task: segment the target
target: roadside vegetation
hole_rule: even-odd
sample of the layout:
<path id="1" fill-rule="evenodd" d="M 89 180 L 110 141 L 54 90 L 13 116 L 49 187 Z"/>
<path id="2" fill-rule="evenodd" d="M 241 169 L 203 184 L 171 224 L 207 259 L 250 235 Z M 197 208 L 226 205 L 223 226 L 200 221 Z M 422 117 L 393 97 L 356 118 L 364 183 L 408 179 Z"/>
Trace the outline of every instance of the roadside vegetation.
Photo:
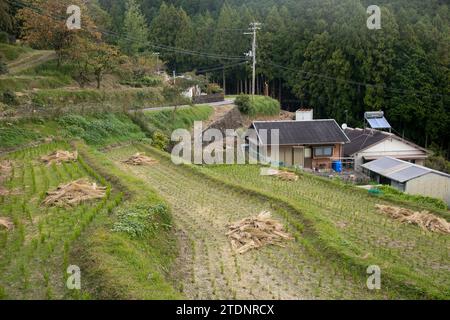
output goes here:
<path id="1" fill-rule="evenodd" d="M 191 129 L 193 126 L 195 121 L 203 121 L 209 119 L 213 112 L 213 108 L 209 106 L 203 105 L 201 106 L 181 107 L 171 110 L 147 111 L 142 112 L 140 111 L 135 112 L 130 115 L 134 122 L 146 133 L 147 137 L 151 138 L 153 146 L 161 150 L 165 150 L 172 145 L 170 140 L 172 132 L 177 129 Z"/>
<path id="2" fill-rule="evenodd" d="M 281 110 L 280 103 L 276 100 L 272 98 L 263 96 L 256 96 L 252 97 L 251 95 L 240 95 L 236 97 L 235 102 L 239 109 L 241 113 L 252 117 L 261 116 L 274 116 L 279 114 Z"/>
<path id="3" fill-rule="evenodd" d="M 19 120 L 13 123 L 5 122 L 0 122 L 0 149 L 4 149 L 17 148 L 35 142 L 43 142 L 47 139 L 63 140 L 82 139 L 89 144 L 100 147 L 127 141 L 137 140 L 141 140 L 145 139 L 145 134 L 131 120 L 125 113 L 109 113 L 105 114 L 95 113 L 90 115 L 82 115 L 70 114 L 58 117 L 51 120 L 43 119 Z"/>

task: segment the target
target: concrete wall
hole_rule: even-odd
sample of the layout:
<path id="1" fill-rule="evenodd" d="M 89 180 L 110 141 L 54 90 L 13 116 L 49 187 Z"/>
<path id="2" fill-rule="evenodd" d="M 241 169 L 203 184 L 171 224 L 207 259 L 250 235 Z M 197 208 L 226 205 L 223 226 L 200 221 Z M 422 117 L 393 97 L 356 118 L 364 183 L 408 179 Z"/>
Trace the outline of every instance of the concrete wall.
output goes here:
<path id="1" fill-rule="evenodd" d="M 409 181 L 406 184 L 405 192 L 410 194 L 417 195 L 422 195 L 442 199 L 450 206 L 450 178 L 445 176 L 440 175 L 435 173 L 429 173 L 427 174 Z"/>

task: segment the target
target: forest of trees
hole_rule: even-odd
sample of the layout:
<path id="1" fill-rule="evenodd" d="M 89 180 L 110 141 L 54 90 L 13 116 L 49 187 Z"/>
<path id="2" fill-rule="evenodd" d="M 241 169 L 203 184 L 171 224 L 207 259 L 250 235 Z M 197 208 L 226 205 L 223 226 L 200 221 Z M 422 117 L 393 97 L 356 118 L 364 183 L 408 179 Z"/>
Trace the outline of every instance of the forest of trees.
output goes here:
<path id="1" fill-rule="evenodd" d="M 371 110 L 384 110 L 396 133 L 424 146 L 436 148 L 450 154 L 450 64 L 449 60 L 450 20 L 448 0 L 377 0 L 382 11 L 380 30 L 369 30 L 366 25 L 368 16 L 366 9 L 373 1 L 359 0 L 226 0 L 97 0 L 88 2 L 96 24 L 109 32 L 103 35 L 103 39 L 130 55 L 148 52 L 159 52 L 170 73 L 174 70 L 178 73 L 200 70 L 225 87 L 227 94 L 250 92 L 251 67 L 244 53 L 251 49 L 251 36 L 244 34 L 252 21 L 262 22 L 258 37 L 257 85 L 259 94 L 263 92 L 264 85 L 268 83 L 270 95 L 281 100 L 283 107 L 292 110 L 299 107 L 313 107 L 317 118 L 334 118 L 340 123 L 346 122 L 351 126 L 362 126 L 363 112 Z"/>
<path id="2" fill-rule="evenodd" d="M 347 122 L 352 126 L 361 125 L 364 111 L 373 110 L 384 110 L 397 133 L 425 146 L 436 145 L 443 150 L 450 150 L 450 71 L 449 66 L 450 20 L 449 8 L 445 0 L 381 0 L 376 2 L 382 9 L 382 30 L 369 30 L 366 25 L 367 16 L 366 9 L 374 1 L 354 0 L 253 0 L 247 1 L 227 0 L 174 0 L 170 1 L 140 0 L 139 4 L 149 27 L 149 50 L 158 51 L 171 69 L 181 72 L 194 69 L 203 70 L 225 65 L 226 89 L 227 93 L 249 92 L 250 64 L 241 64 L 237 57 L 243 57 L 251 48 L 251 36 L 243 34 L 251 22 L 258 21 L 264 24 L 258 35 L 258 91 L 262 93 L 264 84 L 268 82 L 271 96 L 281 99 L 283 107 L 292 109 L 302 106 L 314 107 L 317 117 L 335 118 L 339 123 Z M 123 32 L 126 2 L 119 0 L 99 0 L 100 4 L 111 14 L 114 31 Z M 180 48 L 192 51 L 211 54 L 211 56 L 191 55 L 176 51 L 171 48 Z M 209 73 L 223 85 L 223 71 Z"/>

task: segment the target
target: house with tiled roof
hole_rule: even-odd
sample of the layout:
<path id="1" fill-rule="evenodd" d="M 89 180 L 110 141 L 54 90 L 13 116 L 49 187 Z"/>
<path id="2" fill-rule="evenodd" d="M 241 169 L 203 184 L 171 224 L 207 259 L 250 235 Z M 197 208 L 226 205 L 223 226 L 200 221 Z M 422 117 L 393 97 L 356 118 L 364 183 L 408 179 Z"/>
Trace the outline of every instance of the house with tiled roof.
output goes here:
<path id="1" fill-rule="evenodd" d="M 344 145 L 344 157 L 354 159 L 355 167 L 357 170 L 365 163 L 385 157 L 391 157 L 420 165 L 423 165 L 425 160 L 429 154 L 426 149 L 415 144 L 392 133 L 369 128 L 361 129 L 346 128 L 344 131 L 350 140 L 350 142 Z"/>

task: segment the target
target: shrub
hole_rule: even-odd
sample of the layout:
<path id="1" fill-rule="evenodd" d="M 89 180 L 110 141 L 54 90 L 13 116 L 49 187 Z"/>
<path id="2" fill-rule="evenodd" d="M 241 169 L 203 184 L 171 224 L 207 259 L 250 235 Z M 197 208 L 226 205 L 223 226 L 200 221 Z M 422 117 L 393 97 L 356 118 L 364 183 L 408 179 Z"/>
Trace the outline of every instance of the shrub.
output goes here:
<path id="1" fill-rule="evenodd" d="M 166 135 L 159 131 L 156 131 L 153 135 L 152 137 L 153 145 L 156 148 L 164 151 L 167 147 L 169 143 L 169 139 Z"/>
<path id="2" fill-rule="evenodd" d="M 16 93 L 10 90 L 7 90 L 3 92 L 2 97 L 2 102 L 8 105 L 15 105 L 18 103 Z"/>
<path id="3" fill-rule="evenodd" d="M 6 64 L 0 57 L 0 75 L 8 73 L 8 69 Z"/>
<path id="4" fill-rule="evenodd" d="M 0 43 L 3 43 L 8 44 L 9 42 L 9 37 L 7 33 L 3 31 L 1 32 L 0 33 Z"/>
<path id="5" fill-rule="evenodd" d="M 437 209 L 446 210 L 448 207 L 444 201 L 440 199 L 430 197 L 417 195 L 412 195 L 404 193 L 390 186 L 384 185 L 379 187 L 379 188 L 387 198 L 390 198 L 395 200 L 399 200 L 410 201 L 415 203 Z"/>
<path id="6" fill-rule="evenodd" d="M 252 97 L 248 95 L 239 95 L 236 99 L 235 103 L 238 107 L 241 113 L 254 117 L 255 116 L 273 116 L 279 114 L 280 110 L 280 103 L 276 100 L 269 97 L 261 96 L 256 96 Z"/>
<path id="7" fill-rule="evenodd" d="M 434 155 L 430 157 L 425 161 L 425 166 L 432 169 L 450 174 L 450 162 L 446 160 L 443 156 L 438 155 Z"/>
<path id="8" fill-rule="evenodd" d="M 8 69 L 5 61 L 6 60 L 5 56 L 1 53 L 0 54 L 0 75 L 8 73 Z"/>
<path id="9" fill-rule="evenodd" d="M 105 115 L 98 114 L 93 116 L 67 115 L 60 117 L 57 121 L 64 132 L 66 137 L 73 138 L 80 138 L 86 141 L 88 144 L 100 146 L 123 141 L 132 140 L 140 140 L 145 138 L 145 136 L 140 130 L 126 115 L 109 113 Z"/>
<path id="10" fill-rule="evenodd" d="M 163 222 L 167 221 L 168 209 L 166 205 L 160 204 L 154 206 L 150 206 L 147 204 L 139 203 L 129 207 L 124 207 L 117 210 L 116 213 L 118 217 L 118 221 L 113 225 L 112 232 L 124 232 L 134 238 L 140 238 L 146 235 L 147 233 L 152 234 L 161 227 L 161 221 L 164 227 L 170 227 Z"/>
<path id="11" fill-rule="evenodd" d="M 206 90 L 207 94 L 216 94 L 223 93 L 223 90 L 218 84 L 214 83 L 210 83 L 212 84 L 208 84 Z"/>

